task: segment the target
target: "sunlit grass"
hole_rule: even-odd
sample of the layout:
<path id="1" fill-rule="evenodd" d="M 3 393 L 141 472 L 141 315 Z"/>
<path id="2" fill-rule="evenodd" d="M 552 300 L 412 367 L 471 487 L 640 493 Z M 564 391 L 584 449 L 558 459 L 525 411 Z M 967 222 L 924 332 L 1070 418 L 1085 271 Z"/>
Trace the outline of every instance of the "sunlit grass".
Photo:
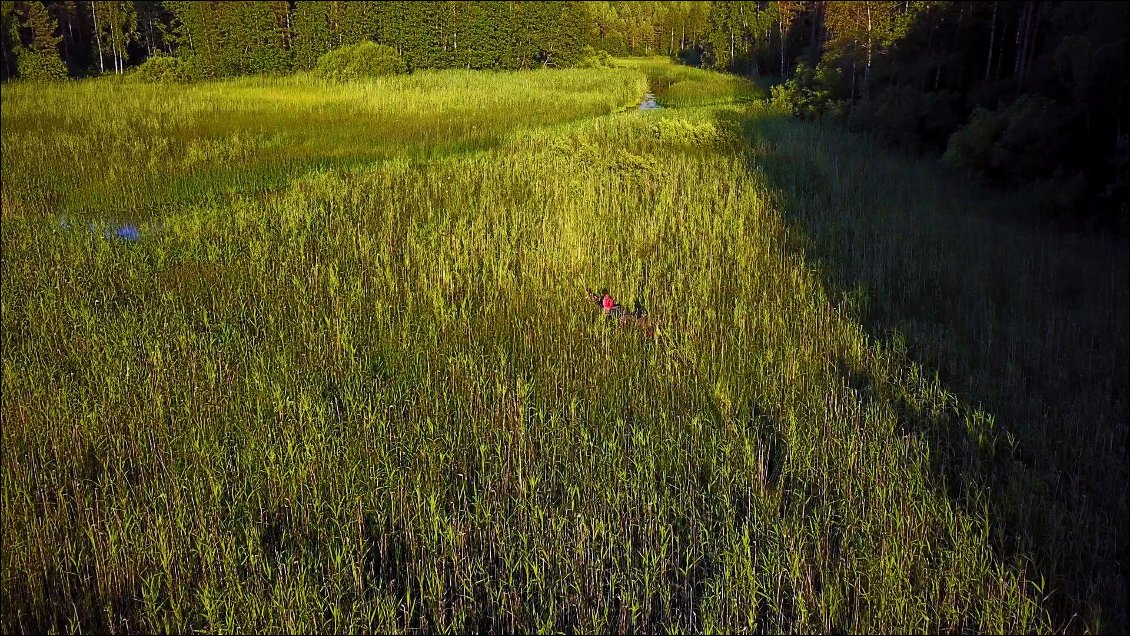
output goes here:
<path id="1" fill-rule="evenodd" d="M 1114 259 L 1109 281 L 1078 281 L 1087 308 L 1108 313 L 1081 327 L 1079 315 L 1038 308 L 1073 254 L 963 209 L 928 167 L 885 164 L 856 191 L 835 157 L 850 142 L 740 102 L 735 78 L 649 61 L 647 70 L 414 75 L 375 85 L 325 86 L 306 78 L 254 79 L 162 89 L 104 82 L 75 83 L 38 93 L 4 90 L 2 496 L 4 631 L 553 631 L 1042 632 L 1118 628 L 1120 580 L 1099 561 L 1125 533 L 1124 509 L 1125 403 L 1116 401 L 1126 349 L 1125 260 Z M 53 213 L 115 216 L 132 205 L 145 213 L 141 240 L 129 243 L 93 237 L 84 224 L 61 229 Z M 658 335 L 606 323 L 583 296 L 586 287 L 609 287 L 624 303 L 646 305 Z M 1109 343 L 1078 354 L 1111 379 L 1071 381 L 1043 363 L 1093 335 Z M 657 112 L 627 111 L 649 87 L 648 80 L 703 81 Z M 68 162 L 93 148 L 136 163 L 101 182 Z M 1072 518 L 1112 528 L 1026 532 L 1010 502 L 1050 523 Z M 988 360 L 976 353 L 991 329 L 994 342 L 1038 352 Z M 33 128 L 37 105 L 54 107 L 62 132 Z M 1052 403 L 1060 410 L 1032 430 L 1017 420 Z M 995 309 L 997 272 L 1021 302 Z M 61 178 L 50 205 L 36 202 L 34 183 Z M 1066 560 L 1095 549 L 1095 579 Z M 1097 437 L 1051 443 L 1097 419 Z M 118 124 L 99 121 L 104 107 L 124 103 Z M 1089 488 L 1110 500 L 1102 510 L 1080 499 Z M 1095 473 L 1067 470 L 1090 451 Z M 27 144 L 32 130 L 46 142 L 40 160 Z M 1022 388 L 1051 383 L 1043 403 Z M 1012 480 L 1011 500 L 995 492 L 1002 475 Z M 1001 374 L 996 361 L 1031 369 Z M 1012 252 L 1000 238 L 1028 237 Z M 970 268 L 986 276 L 959 286 Z M 1094 594 L 1066 588 L 1090 581 Z M 1079 401 L 1057 398 L 1070 385 Z"/>
<path id="2" fill-rule="evenodd" d="M 660 57 L 642 57 L 638 58 L 625 58 L 617 60 L 617 67 L 637 70 L 647 75 L 652 89 L 663 94 L 660 101 L 663 106 L 680 108 L 716 105 L 720 106 L 747 103 L 761 95 L 759 89 L 748 80 L 734 75 L 724 74 L 688 66 L 672 64 L 668 59 Z"/>
<path id="3" fill-rule="evenodd" d="M 280 185 L 312 169 L 355 165 L 404 156 L 426 158 L 490 146 L 512 131 L 611 112 L 637 100 L 645 85 L 643 78 L 623 72 L 573 70 L 517 73 L 431 72 L 338 85 L 306 76 L 279 78 L 248 78 L 176 87 L 146 84 L 109 78 L 39 87 L 15 85 L 4 87 L 2 178 L 6 214 L 152 217 L 168 213 L 168 206 L 225 196 L 233 190 L 251 194 Z"/>

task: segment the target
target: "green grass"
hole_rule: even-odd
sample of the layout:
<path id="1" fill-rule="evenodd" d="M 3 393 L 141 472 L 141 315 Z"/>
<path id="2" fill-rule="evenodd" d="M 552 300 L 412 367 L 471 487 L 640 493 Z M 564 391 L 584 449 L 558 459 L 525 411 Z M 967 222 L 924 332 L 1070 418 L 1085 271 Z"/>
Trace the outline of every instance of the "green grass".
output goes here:
<path id="1" fill-rule="evenodd" d="M 661 57 L 620 58 L 616 62 L 617 68 L 627 68 L 643 73 L 648 77 L 649 85 L 653 92 L 661 95 L 660 99 L 662 106 L 678 108 L 731 105 L 741 103 L 747 103 L 761 95 L 762 90 L 747 80 L 734 75 L 719 73 L 694 67 L 673 64 L 669 59 Z"/>
<path id="2" fill-rule="evenodd" d="M 991 220 L 992 199 L 908 158 L 884 155 L 848 135 L 783 118 L 746 100 L 757 91 L 729 77 L 647 61 L 647 68 L 530 73 L 421 73 L 373 85 L 326 86 L 308 78 L 252 79 L 161 89 L 99 80 L 3 91 L 2 345 L 2 627 L 4 631 L 485 631 L 1116 632 L 1125 627 L 1126 463 L 1127 266 L 1124 247 L 1095 239 L 1057 237 Z M 601 285 L 648 306 L 658 337 L 604 323 L 581 292 Z M 144 239 L 124 244 L 57 227 L 59 213 L 87 219 L 139 219 Z M 682 96 L 659 111 L 624 110 L 664 78 Z"/>
<path id="3" fill-rule="evenodd" d="M 60 214 L 99 218 L 109 215 L 145 220 L 200 201 L 225 202 L 232 192 L 254 192 L 286 185 L 291 179 L 316 169 L 345 168 L 395 158 L 428 159 L 492 146 L 514 129 L 547 125 L 611 112 L 638 98 L 644 79 L 628 73 L 573 70 L 496 74 L 483 86 L 483 76 L 472 71 L 426 72 L 346 84 L 329 83 L 307 75 L 279 78 L 250 78 L 175 87 L 127 81 L 73 82 L 48 86 L 7 85 L 4 89 L 2 181 L 5 215 Z"/>

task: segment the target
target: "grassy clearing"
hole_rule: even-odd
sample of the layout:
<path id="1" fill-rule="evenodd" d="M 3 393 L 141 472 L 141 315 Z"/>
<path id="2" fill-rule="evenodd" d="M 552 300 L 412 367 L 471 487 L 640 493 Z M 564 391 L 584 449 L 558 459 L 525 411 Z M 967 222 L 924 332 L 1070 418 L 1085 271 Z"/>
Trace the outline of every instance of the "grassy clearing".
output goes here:
<path id="1" fill-rule="evenodd" d="M 637 100 L 643 79 L 628 73 L 571 70 L 517 73 L 425 72 L 346 84 L 328 83 L 306 75 L 278 78 L 251 78 L 173 87 L 112 79 L 41 86 L 10 85 L 4 88 L 2 179 L 5 215 L 67 214 L 80 217 L 142 220 L 170 213 L 169 207 L 227 203 L 232 192 L 253 193 L 284 185 L 310 170 L 352 167 L 393 158 L 427 159 L 489 147 L 517 128 L 546 125 L 611 112 Z"/>
<path id="2" fill-rule="evenodd" d="M 383 88 L 316 86 L 303 79 L 241 81 L 185 87 L 182 97 L 126 109 L 121 123 L 91 131 L 120 85 L 93 82 L 4 94 L 4 198 L 2 253 L 3 631 L 662 631 L 1033 632 L 1107 630 L 1126 624 L 1119 575 L 1101 561 L 1125 546 L 1125 424 L 1125 259 L 1111 258 L 1110 281 L 1068 277 L 1102 252 L 1000 226 L 969 213 L 927 167 L 882 163 L 863 181 L 836 152 L 852 142 L 736 104 L 615 113 L 647 89 L 647 73 L 631 70 L 504 74 L 420 73 Z M 212 161 L 178 171 L 211 198 L 167 190 L 163 209 L 145 202 L 152 185 L 59 188 L 52 203 L 35 203 L 35 179 L 79 179 L 59 149 L 45 166 L 25 143 L 37 99 L 53 104 L 82 143 L 162 164 L 187 154 L 158 155 L 128 135 L 130 117 L 180 121 L 151 129 L 185 148 L 207 138 L 224 157 L 245 134 L 301 141 L 259 146 L 221 171 Z M 112 242 L 55 226 L 49 205 L 73 214 L 136 208 L 148 215 L 141 242 Z M 580 294 L 585 286 L 608 286 L 626 302 L 643 301 L 660 329 L 656 339 L 604 323 Z M 730 93 L 733 79 L 703 74 L 710 84 L 685 91 L 709 104 Z M 476 79 L 424 108 L 408 109 L 459 78 Z M 162 170 L 121 172 L 118 183 L 150 184 Z M 455 151 L 477 125 L 493 141 Z M 498 82 L 528 86 L 502 107 Z M 1076 294 L 1045 314 L 1038 301 L 1060 292 Z M 1008 497 L 986 489 L 1002 473 L 1013 486 Z M 1085 472 L 1070 464 L 1086 454 L 1094 465 Z M 42 130 L 43 148 L 66 148 Z"/>
<path id="3" fill-rule="evenodd" d="M 650 88 L 654 93 L 662 94 L 662 104 L 667 107 L 681 108 L 731 105 L 750 102 L 761 94 L 760 89 L 743 78 L 688 66 L 674 64 L 665 57 L 641 57 L 637 58 L 621 58 L 616 61 L 616 67 L 634 70 L 647 75 Z"/>

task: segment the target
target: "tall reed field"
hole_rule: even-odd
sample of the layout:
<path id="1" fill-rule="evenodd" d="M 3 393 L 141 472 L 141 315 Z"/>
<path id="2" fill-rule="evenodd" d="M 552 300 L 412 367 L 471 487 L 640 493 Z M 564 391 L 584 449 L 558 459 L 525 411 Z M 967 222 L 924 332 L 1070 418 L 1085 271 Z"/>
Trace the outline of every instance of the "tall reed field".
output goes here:
<path id="1" fill-rule="evenodd" d="M 327 84 L 301 76 L 160 87 L 98 79 L 44 86 L 5 86 L 2 95 L 2 542 L 0 628 L 5 632 L 966 632 L 1122 632 L 1127 622 L 1127 259 L 1124 241 L 1048 233 L 995 214 L 1021 200 L 980 192 L 922 160 L 889 154 L 839 130 L 784 118 L 757 100 L 757 89 L 734 78 L 654 60 L 629 60 L 612 69 L 502 73 L 443 71 L 356 84 Z M 607 287 L 623 304 L 645 306 L 655 334 L 606 320 L 584 290 Z M 638 99 L 656 86 L 662 110 L 638 111 Z M 129 222 L 138 240 L 119 240 L 108 229 Z"/>

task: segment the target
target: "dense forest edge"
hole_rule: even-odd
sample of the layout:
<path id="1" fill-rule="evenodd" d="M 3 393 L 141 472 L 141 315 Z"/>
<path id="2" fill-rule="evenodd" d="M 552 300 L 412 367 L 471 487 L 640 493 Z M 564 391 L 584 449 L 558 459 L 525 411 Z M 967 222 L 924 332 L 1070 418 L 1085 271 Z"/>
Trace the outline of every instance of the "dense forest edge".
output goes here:
<path id="1" fill-rule="evenodd" d="M 888 145 L 931 155 L 989 184 L 1025 191 L 1031 199 L 1022 216 L 1061 228 L 1128 232 L 1126 193 L 1130 135 L 1127 118 L 1129 8 L 1125 2 L 823 2 L 335 2 L 3 1 L 0 37 L 3 79 L 46 80 L 113 74 L 153 81 L 182 81 L 320 69 L 329 77 L 448 68 L 503 69 L 608 65 L 608 57 L 663 54 L 693 65 L 736 73 L 773 87 L 772 98 L 800 118 L 836 118 Z M 332 50 L 368 43 L 370 59 L 351 62 L 345 54 L 319 62 Z"/>

